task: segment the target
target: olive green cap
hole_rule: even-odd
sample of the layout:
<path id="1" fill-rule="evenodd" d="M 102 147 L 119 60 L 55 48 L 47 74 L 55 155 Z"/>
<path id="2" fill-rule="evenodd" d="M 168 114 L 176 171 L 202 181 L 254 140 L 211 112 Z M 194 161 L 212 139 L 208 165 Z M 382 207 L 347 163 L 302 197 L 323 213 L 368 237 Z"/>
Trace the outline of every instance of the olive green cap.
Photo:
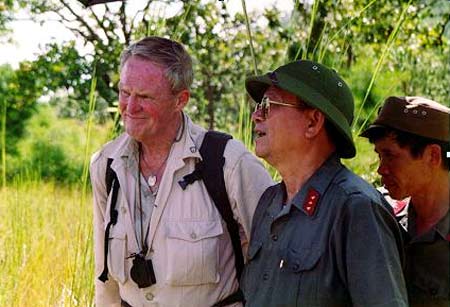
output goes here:
<path id="1" fill-rule="evenodd" d="M 309 106 L 320 110 L 334 127 L 340 138 L 335 142 L 339 156 L 343 158 L 351 158 L 355 156 L 356 151 L 351 131 L 351 125 L 353 120 L 354 104 L 352 93 L 345 82 L 336 71 L 316 62 L 308 60 L 299 60 L 282 66 L 273 71 L 260 76 L 253 76 L 246 79 L 245 85 L 248 93 L 254 101 L 258 102 L 262 99 L 267 88 L 272 85 L 296 95 L 302 101 Z"/>
<path id="2" fill-rule="evenodd" d="M 421 97 L 401 97 L 391 96 L 386 99 L 383 106 L 379 111 L 378 116 L 374 122 L 365 130 L 360 135 L 364 137 L 370 138 L 373 132 L 378 129 L 382 129 L 387 127 L 423 137 L 445 142 L 449 142 L 449 127 L 450 109 L 434 101 Z"/>

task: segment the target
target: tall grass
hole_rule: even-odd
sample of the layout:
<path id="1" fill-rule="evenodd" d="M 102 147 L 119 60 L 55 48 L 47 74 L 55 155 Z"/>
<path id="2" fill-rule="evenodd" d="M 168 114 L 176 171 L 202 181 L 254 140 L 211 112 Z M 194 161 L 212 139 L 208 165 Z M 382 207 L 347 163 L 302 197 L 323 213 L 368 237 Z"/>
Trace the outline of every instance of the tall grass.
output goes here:
<path id="1" fill-rule="evenodd" d="M 378 76 L 384 61 L 394 42 L 401 28 L 401 26 L 405 20 L 407 11 L 413 0 L 409 0 L 409 1 L 404 7 L 394 28 L 390 34 L 384 47 L 381 55 L 377 63 L 370 83 L 363 100 L 358 109 L 355 119 L 353 123 L 353 130 L 355 130 L 358 123 L 365 104 L 375 82 Z M 359 135 L 364 127 L 361 125 L 357 133 Z"/>
<path id="2" fill-rule="evenodd" d="M 64 188 L 53 182 L 44 182 L 27 178 L 16 181 L 0 192 L 6 196 L 0 204 L 1 219 L 0 224 L 0 277 L 0 306 L 92 306 L 93 287 L 92 280 L 93 271 L 92 264 L 91 206 L 80 205 L 81 193 L 79 187 L 68 187 Z M 80 252 L 85 255 L 82 262 L 79 257 Z"/>
<path id="3" fill-rule="evenodd" d="M 19 144 L 25 160 L 19 162 L 11 160 L 9 164 L 28 165 L 16 174 L 6 187 L 0 190 L 0 293 L 0 306 L 92 306 L 94 293 L 93 280 L 92 204 L 88 178 L 89 158 L 93 151 L 106 141 L 111 125 L 100 127 L 94 124 L 93 118 L 95 107 L 95 77 L 91 89 L 89 119 L 81 126 L 79 121 L 67 119 L 57 119 L 48 107 L 41 106 L 38 113 L 28 124 L 27 133 L 28 137 Z M 69 161 L 80 168 L 77 172 L 80 176 L 79 180 L 67 184 L 56 180 L 42 179 L 42 170 L 49 167 L 49 159 L 53 161 L 54 151 L 59 153 L 62 149 L 64 162 L 59 165 L 67 166 L 65 161 Z M 49 151 L 42 153 L 33 151 L 33 144 L 41 144 L 47 143 L 44 149 Z M 44 165 L 30 165 L 27 161 L 40 162 Z M 36 153 L 40 159 L 32 158 Z M 46 156 L 48 160 L 40 160 Z"/>
<path id="4" fill-rule="evenodd" d="M 2 123 L 0 132 L 1 148 L 1 153 L 2 173 L 2 187 L 6 189 L 6 122 L 7 116 L 6 118 L 7 108 L 7 101 L 2 101 L 1 115 L 2 119 Z"/>

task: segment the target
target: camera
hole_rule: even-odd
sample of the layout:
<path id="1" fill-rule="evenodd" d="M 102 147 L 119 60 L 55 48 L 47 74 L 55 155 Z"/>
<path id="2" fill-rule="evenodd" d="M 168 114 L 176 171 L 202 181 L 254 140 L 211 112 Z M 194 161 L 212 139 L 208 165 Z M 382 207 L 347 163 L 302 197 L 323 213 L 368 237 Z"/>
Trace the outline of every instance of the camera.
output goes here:
<path id="1" fill-rule="evenodd" d="M 150 286 L 156 283 L 156 278 L 154 272 L 153 265 L 151 259 L 145 259 L 145 257 L 140 254 L 136 254 L 133 260 L 133 264 L 130 271 L 130 275 L 132 280 L 137 284 L 139 288 L 145 288 Z"/>

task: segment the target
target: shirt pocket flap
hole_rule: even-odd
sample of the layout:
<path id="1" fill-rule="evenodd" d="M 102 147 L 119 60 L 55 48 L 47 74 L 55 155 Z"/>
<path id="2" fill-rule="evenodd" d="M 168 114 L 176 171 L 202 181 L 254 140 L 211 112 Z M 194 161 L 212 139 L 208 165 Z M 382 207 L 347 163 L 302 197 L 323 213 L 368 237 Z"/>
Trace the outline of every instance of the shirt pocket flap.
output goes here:
<path id="1" fill-rule="evenodd" d="M 111 226 L 109 236 L 110 239 L 118 239 L 125 240 L 126 236 L 126 233 L 122 226 L 117 224 Z"/>
<path id="2" fill-rule="evenodd" d="M 322 255 L 322 251 L 318 249 L 313 249 L 306 248 L 299 250 L 293 249 L 289 249 L 287 256 L 287 268 L 296 273 L 304 271 L 308 271 L 313 269 L 315 267 Z"/>
<path id="3" fill-rule="evenodd" d="M 173 238 L 186 241 L 195 242 L 204 239 L 218 236 L 223 234 L 222 224 L 220 220 L 216 220 L 214 221 L 205 221 L 179 222 L 181 221 L 174 222 L 170 222 L 167 228 L 167 235 L 169 238 Z"/>
<path id="4" fill-rule="evenodd" d="M 262 243 L 257 241 L 255 241 L 250 243 L 247 254 L 249 260 L 253 259 L 258 253 L 262 246 Z"/>

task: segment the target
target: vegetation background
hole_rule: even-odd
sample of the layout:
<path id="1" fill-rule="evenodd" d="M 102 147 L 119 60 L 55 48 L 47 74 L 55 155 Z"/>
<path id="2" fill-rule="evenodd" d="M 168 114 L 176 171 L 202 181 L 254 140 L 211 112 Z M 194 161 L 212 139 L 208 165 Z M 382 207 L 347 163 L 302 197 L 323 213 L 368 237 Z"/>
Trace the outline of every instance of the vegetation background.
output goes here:
<path id="1" fill-rule="evenodd" d="M 9 25 L 19 11 L 26 11 L 33 20 L 44 23 L 51 18 L 60 22 L 75 34 L 76 41 L 48 44 L 34 61 L 22 61 L 17 69 L 5 64 L 0 68 L 0 306 L 93 306 L 93 263 L 91 213 L 91 195 L 87 170 L 90 155 L 104 143 L 119 133 L 121 129 L 117 108 L 118 61 L 121 50 L 131 42 L 147 35 L 160 35 L 179 40 L 187 47 L 195 62 L 195 80 L 192 90 L 192 99 L 186 110 L 190 116 L 208 128 L 228 131 L 252 149 L 252 137 L 250 117 L 252 106 L 245 93 L 244 80 L 247 75 L 265 72 L 291 60 L 305 58 L 320 61 L 339 71 L 348 82 L 355 96 L 356 109 L 353 129 L 358 149 L 358 157 L 344 162 L 353 170 L 375 185 L 379 184 L 376 174 L 377 161 L 371 146 L 357 135 L 374 117 L 385 97 L 392 95 L 421 95 L 450 105 L 450 0 L 279 0 L 292 3 L 293 11 L 280 11 L 275 4 L 250 13 L 246 9 L 246 1 L 242 0 L 236 14 L 229 12 L 229 1 L 199 0 L 158 1 L 140 0 L 138 10 L 130 10 L 132 0 L 85 8 L 86 0 L 0 0 L 0 40 L 10 39 Z M 76 47 L 82 42 L 87 52 Z"/>

